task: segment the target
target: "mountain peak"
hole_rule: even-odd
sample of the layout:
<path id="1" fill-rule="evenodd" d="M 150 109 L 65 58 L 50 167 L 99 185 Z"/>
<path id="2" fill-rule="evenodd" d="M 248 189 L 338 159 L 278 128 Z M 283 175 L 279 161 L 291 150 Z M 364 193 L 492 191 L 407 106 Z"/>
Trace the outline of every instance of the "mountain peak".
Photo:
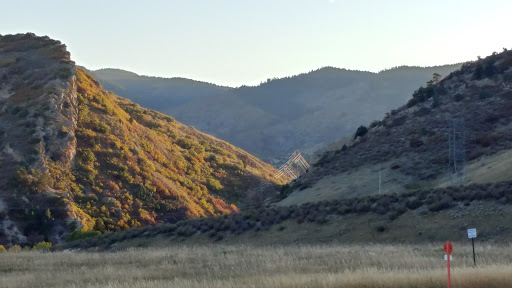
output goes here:
<path id="1" fill-rule="evenodd" d="M 133 72 L 127 71 L 122 69 L 114 68 L 102 68 L 91 72 L 96 72 L 101 73 L 105 75 L 107 75 L 111 77 L 134 77 L 141 76 Z"/>

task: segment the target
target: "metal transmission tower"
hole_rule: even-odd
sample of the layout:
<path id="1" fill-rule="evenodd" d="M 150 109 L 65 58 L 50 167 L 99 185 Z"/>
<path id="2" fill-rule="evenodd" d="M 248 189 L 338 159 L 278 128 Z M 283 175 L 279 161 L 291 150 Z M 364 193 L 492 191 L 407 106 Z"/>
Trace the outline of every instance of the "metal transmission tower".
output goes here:
<path id="1" fill-rule="evenodd" d="M 452 184 L 457 185 L 463 185 L 467 178 L 466 155 L 465 139 L 466 135 L 465 130 L 465 124 L 464 119 L 452 119 L 449 124 L 448 142 L 449 144 L 449 168 Z"/>
<path id="2" fill-rule="evenodd" d="M 298 177 L 309 170 L 310 166 L 307 161 L 306 161 L 297 149 L 289 158 L 287 162 L 280 167 L 278 171 L 274 175 L 275 180 L 285 175 L 293 179 L 299 178 Z"/>

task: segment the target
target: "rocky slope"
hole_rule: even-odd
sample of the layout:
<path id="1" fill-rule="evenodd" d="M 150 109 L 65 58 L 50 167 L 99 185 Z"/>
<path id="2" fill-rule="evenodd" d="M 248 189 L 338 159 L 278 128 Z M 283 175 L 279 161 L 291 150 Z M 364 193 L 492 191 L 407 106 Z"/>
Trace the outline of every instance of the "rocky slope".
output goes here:
<path id="1" fill-rule="evenodd" d="M 260 183 L 261 179 L 272 182 L 273 168 L 232 145 L 177 122 L 171 117 L 143 108 L 132 102 L 108 92 L 87 72 L 75 67 L 65 46 L 61 42 L 29 34 L 0 36 L 0 168 L 0 243 L 34 243 L 44 240 L 60 243 L 71 230 L 75 238 L 85 231 L 113 231 L 165 222 L 173 222 L 183 219 L 212 216 L 237 211 L 236 205 L 246 200 L 246 191 Z"/>
<path id="2" fill-rule="evenodd" d="M 462 64 L 433 67 L 399 67 L 377 73 L 349 70 L 327 67 L 299 75 L 280 79 L 270 79 L 266 82 L 254 87 L 227 88 L 180 78 L 169 79 L 141 76 L 128 72 L 114 69 L 103 69 L 92 72 L 107 88 L 144 106 L 171 115 L 180 121 L 228 141 L 267 161 L 274 160 L 282 160 L 297 148 L 306 155 L 310 155 L 319 148 L 353 132 L 355 127 L 381 117 L 388 111 L 406 101 L 414 89 L 431 78 L 433 73 L 447 75 L 462 65 Z"/>
<path id="3" fill-rule="evenodd" d="M 465 130 L 457 130 L 458 136 L 464 136 L 463 145 L 460 150 L 467 161 L 467 173 L 463 183 L 488 183 L 511 180 L 512 176 L 510 170 L 512 163 L 508 160 L 512 152 L 512 137 L 510 131 L 512 119 L 512 52 L 506 50 L 481 60 L 463 65 L 460 70 L 455 71 L 442 80 L 435 79 L 417 90 L 407 104 L 388 113 L 382 120 L 373 122 L 366 134 L 362 133 L 346 147 L 325 153 L 308 175 L 293 184 L 287 192 L 292 194 L 279 203 L 283 205 L 297 204 L 306 202 L 337 199 L 382 193 L 399 193 L 421 189 L 453 185 L 453 163 L 449 163 L 450 155 L 448 136 L 455 120 L 464 122 Z"/>

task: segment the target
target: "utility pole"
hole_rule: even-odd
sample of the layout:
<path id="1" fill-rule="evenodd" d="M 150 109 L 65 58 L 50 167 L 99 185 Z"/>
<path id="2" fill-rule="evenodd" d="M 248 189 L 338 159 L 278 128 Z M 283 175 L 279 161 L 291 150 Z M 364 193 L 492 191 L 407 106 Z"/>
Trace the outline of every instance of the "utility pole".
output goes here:
<path id="1" fill-rule="evenodd" d="M 379 195 L 381 195 L 381 183 L 382 179 L 381 174 L 382 171 L 379 171 Z"/>
<path id="2" fill-rule="evenodd" d="M 466 135 L 464 119 L 452 119 L 449 124 L 449 131 L 448 135 L 449 149 L 448 153 L 449 159 L 449 165 L 450 177 L 452 181 L 452 184 L 459 185 L 463 185 L 467 178 L 465 139 Z"/>

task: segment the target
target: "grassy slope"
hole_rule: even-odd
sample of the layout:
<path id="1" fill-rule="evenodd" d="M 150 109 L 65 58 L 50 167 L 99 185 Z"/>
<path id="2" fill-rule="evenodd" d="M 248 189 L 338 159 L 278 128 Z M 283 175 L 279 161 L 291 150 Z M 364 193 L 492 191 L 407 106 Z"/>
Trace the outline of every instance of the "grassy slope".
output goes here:
<path id="1" fill-rule="evenodd" d="M 309 174 L 298 180 L 291 188 L 292 194 L 279 204 L 284 205 L 300 204 L 304 202 L 337 199 L 362 195 L 376 195 L 379 191 L 379 170 L 381 174 L 381 193 L 400 193 L 430 187 L 444 187 L 450 185 L 448 159 L 448 126 L 451 120 L 457 118 L 465 120 L 466 134 L 466 157 L 468 161 L 468 183 L 485 183 L 510 180 L 510 169 L 511 165 L 506 156 L 512 151 L 512 137 L 510 133 L 512 118 L 510 111 L 512 104 L 512 50 L 503 52 L 466 65 L 460 70 L 453 73 L 436 85 L 432 86 L 433 97 L 419 101 L 419 92 L 408 104 L 391 111 L 383 120 L 374 123 L 367 134 L 350 143 L 346 152 L 339 147 L 323 154 Z M 433 103 L 435 97 L 437 102 Z"/>

